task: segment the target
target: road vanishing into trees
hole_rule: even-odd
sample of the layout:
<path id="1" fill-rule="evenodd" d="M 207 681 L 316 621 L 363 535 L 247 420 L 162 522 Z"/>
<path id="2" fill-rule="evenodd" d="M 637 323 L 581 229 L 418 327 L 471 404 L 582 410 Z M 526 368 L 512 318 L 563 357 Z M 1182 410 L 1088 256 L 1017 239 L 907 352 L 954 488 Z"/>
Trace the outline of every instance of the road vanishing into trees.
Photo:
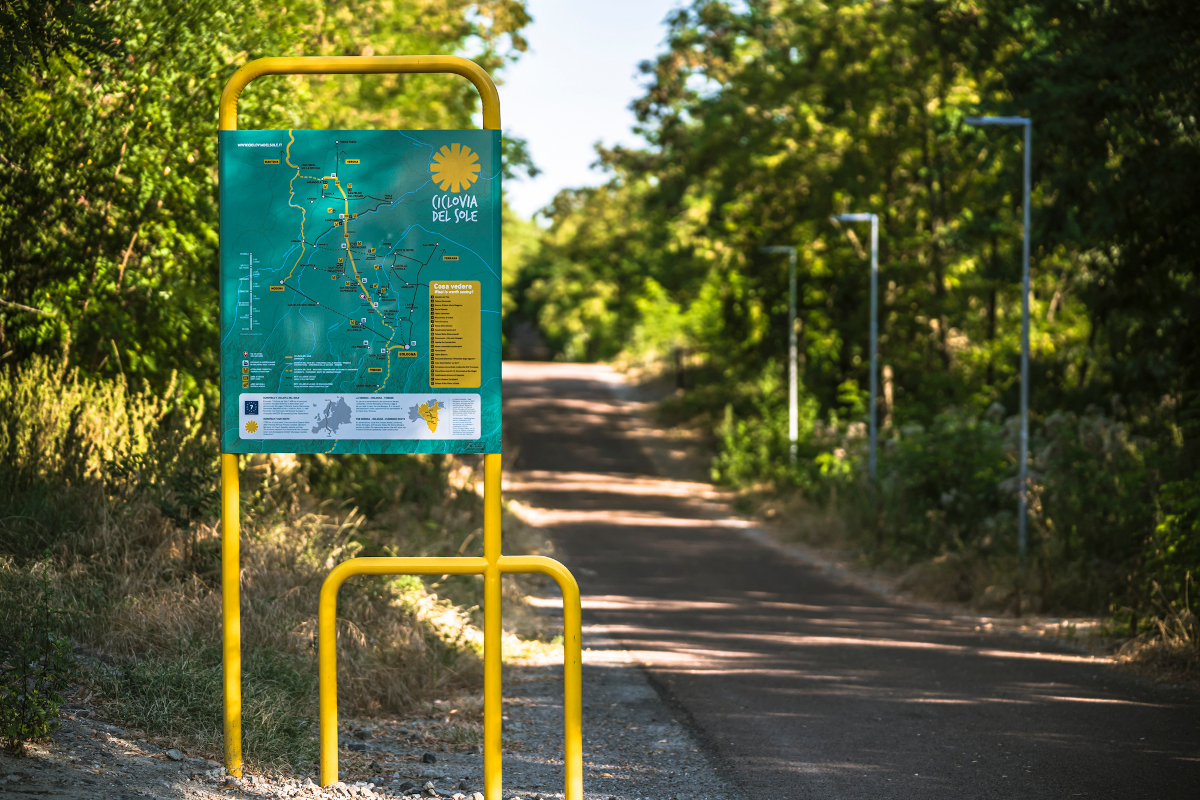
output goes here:
<path id="1" fill-rule="evenodd" d="M 655 466 L 636 434 L 637 404 L 619 398 L 609 369 L 590 365 L 507 363 L 503 370 L 510 496 L 520 498 L 540 524 L 550 525 L 559 555 L 581 580 L 586 631 L 617 639 L 642 664 L 651 682 L 706 748 L 722 776 L 751 798 L 1186 798 L 1200 794 L 1200 708 L 1193 693 L 1151 686 L 1077 652 L 1015 635 L 979 632 L 974 625 L 849 586 L 745 534 L 745 526 L 704 483 L 667 479 Z"/>

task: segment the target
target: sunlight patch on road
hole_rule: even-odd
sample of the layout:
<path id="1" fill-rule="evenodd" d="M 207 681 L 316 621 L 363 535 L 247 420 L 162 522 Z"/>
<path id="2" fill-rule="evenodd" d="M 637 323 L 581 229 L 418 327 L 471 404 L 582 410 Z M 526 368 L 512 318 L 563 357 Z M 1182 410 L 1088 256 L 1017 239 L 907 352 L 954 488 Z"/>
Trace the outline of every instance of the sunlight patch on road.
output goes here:
<path id="1" fill-rule="evenodd" d="M 728 499 L 731 493 L 720 490 L 710 484 L 690 481 L 679 481 L 606 473 L 531 471 L 512 472 L 502 485 L 505 491 L 586 492 L 622 495 L 673 497 L 677 498 Z"/>

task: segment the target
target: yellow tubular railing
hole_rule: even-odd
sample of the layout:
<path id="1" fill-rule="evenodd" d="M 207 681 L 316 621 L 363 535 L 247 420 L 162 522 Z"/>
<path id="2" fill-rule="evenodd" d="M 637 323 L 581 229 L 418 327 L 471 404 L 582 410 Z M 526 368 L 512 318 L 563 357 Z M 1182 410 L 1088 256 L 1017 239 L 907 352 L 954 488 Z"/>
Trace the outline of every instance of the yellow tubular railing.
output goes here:
<path id="1" fill-rule="evenodd" d="M 499 561 L 499 572 L 504 573 L 541 573 L 553 578 L 559 585 L 563 600 L 564 678 L 564 748 L 565 796 L 567 800 L 582 799 L 582 690 L 581 603 L 578 585 L 574 577 L 561 563 L 549 558 L 537 556 L 502 556 Z"/>
<path id="2" fill-rule="evenodd" d="M 502 678 L 501 575 L 505 572 L 538 572 L 554 578 L 562 590 L 564 605 L 564 668 L 565 800 L 582 800 L 581 675 L 581 620 L 579 587 L 563 565 L 541 556 L 501 556 L 501 455 L 486 454 L 484 461 L 484 558 L 394 558 L 352 559 L 334 567 L 322 586 L 319 603 L 320 779 L 323 786 L 338 781 L 338 749 L 336 686 L 336 595 L 342 583 L 354 574 L 483 574 L 484 580 L 484 793 L 486 800 L 502 800 Z M 470 79 L 481 95 L 483 128 L 500 129 L 499 93 L 489 75 L 475 63 L 456 56 L 379 56 L 375 57 L 314 57 L 262 58 L 239 68 L 226 84 L 219 102 L 219 131 L 237 131 L 237 103 L 243 89 L 256 78 L 268 75 L 306 74 L 453 73 Z M 241 735 L 241 664 L 240 659 L 238 462 L 235 454 L 222 454 L 222 576 L 224 731 L 226 769 L 232 776 L 242 776 Z"/>
<path id="3" fill-rule="evenodd" d="M 445 558 L 354 558 L 337 565 L 326 578 L 320 591 L 318 617 L 318 645 L 320 740 L 320 785 L 325 786 L 338 781 L 338 749 L 336 669 L 336 604 L 338 591 L 344 581 L 354 575 L 411 574 L 483 574 L 487 565 L 484 559 L 459 557 Z"/>
<path id="4" fill-rule="evenodd" d="M 444 73 L 457 74 L 467 78 L 477 87 L 482 101 L 482 120 L 484 129 L 500 129 L 500 114 L 498 93 L 494 83 L 486 71 L 474 62 L 455 56 L 333 56 L 329 57 L 280 57 L 262 58 L 248 63 L 236 71 L 224 87 L 219 102 L 219 130 L 237 130 L 237 103 L 242 91 L 252 81 L 265 75 L 299 74 L 356 74 Z"/>
<path id="5" fill-rule="evenodd" d="M 485 455 L 484 538 L 485 558 L 355 558 L 337 565 L 326 578 L 320 593 L 318 627 L 321 786 L 337 783 L 339 767 L 336 685 L 336 602 L 338 589 L 349 576 L 365 574 L 483 574 L 485 579 L 484 666 L 484 793 L 486 800 L 500 800 L 502 793 L 501 740 L 501 673 L 500 576 L 504 573 L 541 573 L 556 579 L 563 597 L 564 659 L 564 790 L 565 800 L 582 800 L 581 606 L 578 585 L 571 573 L 559 562 L 541 556 L 502 556 L 500 522 L 500 455 Z"/>

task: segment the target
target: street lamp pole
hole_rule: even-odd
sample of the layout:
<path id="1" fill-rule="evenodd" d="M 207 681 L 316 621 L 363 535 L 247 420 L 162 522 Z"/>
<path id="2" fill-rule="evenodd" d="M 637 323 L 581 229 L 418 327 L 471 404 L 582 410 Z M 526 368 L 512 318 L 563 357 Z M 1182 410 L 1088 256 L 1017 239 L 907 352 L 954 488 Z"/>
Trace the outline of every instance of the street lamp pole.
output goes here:
<path id="1" fill-rule="evenodd" d="M 975 126 L 993 125 L 1012 126 L 1024 126 L 1024 153 L 1022 275 L 1022 305 L 1020 383 L 1020 422 L 1018 494 L 1018 554 L 1023 560 L 1027 549 L 1028 435 L 1030 313 L 1030 256 L 1031 210 L 1031 150 L 1032 118 L 984 116 L 966 118 L 965 123 Z"/>
<path id="2" fill-rule="evenodd" d="M 797 290 L 796 277 L 797 261 L 796 248 L 792 246 L 772 246 L 760 248 L 760 252 L 777 253 L 786 252 L 789 256 L 789 310 L 788 333 L 789 357 L 789 453 L 790 463 L 794 465 L 797 459 L 798 422 L 798 336 L 796 323 L 797 317 Z"/>
<path id="3" fill-rule="evenodd" d="M 870 293 L 870 339 L 869 414 L 869 474 L 872 480 L 876 479 L 877 468 L 877 372 L 878 310 L 878 215 L 871 213 L 838 214 L 830 219 L 847 222 L 871 221 L 871 270 Z"/>

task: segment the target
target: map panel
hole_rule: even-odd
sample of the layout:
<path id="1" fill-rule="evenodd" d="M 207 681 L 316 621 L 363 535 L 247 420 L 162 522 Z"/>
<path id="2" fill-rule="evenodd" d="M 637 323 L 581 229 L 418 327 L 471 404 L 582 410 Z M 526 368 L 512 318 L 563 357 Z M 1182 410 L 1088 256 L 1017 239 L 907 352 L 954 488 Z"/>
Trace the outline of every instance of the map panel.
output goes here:
<path id="1" fill-rule="evenodd" d="M 498 131 L 258 131 L 220 131 L 221 418 L 223 452 L 453 452 L 500 453 L 501 421 L 500 143 Z"/>

